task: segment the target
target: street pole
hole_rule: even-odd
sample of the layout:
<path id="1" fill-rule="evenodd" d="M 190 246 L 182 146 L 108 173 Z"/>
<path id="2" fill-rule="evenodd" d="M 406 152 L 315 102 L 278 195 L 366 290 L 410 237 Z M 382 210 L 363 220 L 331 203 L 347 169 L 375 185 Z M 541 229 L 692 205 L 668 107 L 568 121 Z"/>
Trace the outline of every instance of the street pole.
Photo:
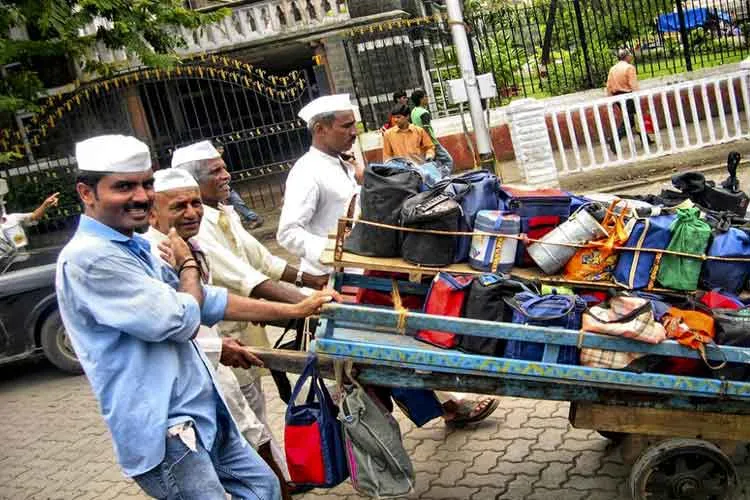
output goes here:
<path id="1" fill-rule="evenodd" d="M 471 119 L 475 135 L 481 167 L 497 175 L 494 154 L 492 148 L 488 125 L 484 117 L 478 83 L 473 64 L 462 12 L 461 0 L 446 0 L 448 19 L 456 52 L 457 59 L 462 72 L 463 80 L 466 88 Z"/>

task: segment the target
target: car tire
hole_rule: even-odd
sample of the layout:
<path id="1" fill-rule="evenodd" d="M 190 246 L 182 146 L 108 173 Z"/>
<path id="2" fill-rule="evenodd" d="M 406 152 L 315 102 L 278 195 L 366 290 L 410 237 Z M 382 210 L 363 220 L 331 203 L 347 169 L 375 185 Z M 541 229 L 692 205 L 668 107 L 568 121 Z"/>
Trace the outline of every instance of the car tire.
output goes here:
<path id="1" fill-rule="evenodd" d="M 59 369 L 65 372 L 78 375 L 84 372 L 71 346 L 66 334 L 59 311 L 55 310 L 46 317 L 43 322 L 41 328 L 41 342 L 43 351 L 48 360 Z"/>

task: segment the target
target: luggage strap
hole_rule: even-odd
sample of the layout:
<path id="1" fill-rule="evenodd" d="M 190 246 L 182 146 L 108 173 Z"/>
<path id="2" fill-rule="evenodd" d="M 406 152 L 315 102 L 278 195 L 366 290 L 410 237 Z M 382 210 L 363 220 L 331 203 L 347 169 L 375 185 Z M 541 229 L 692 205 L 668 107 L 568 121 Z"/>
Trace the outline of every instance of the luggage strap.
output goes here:
<path id="1" fill-rule="evenodd" d="M 406 335 L 406 326 L 408 311 L 403 305 L 397 281 L 392 278 L 391 283 L 392 288 L 391 295 L 395 310 L 398 314 L 396 329 L 400 335 Z"/>

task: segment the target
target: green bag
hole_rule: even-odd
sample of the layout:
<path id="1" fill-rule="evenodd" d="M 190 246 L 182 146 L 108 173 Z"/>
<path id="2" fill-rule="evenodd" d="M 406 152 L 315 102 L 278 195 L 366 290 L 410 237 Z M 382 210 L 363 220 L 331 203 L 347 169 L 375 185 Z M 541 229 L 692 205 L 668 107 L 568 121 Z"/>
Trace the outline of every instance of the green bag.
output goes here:
<path id="1" fill-rule="evenodd" d="M 708 247 L 711 231 L 710 226 L 704 221 L 700 219 L 700 210 L 696 208 L 677 209 L 677 217 L 670 227 L 671 237 L 667 250 L 697 255 L 703 255 Z M 696 259 L 668 254 L 664 254 L 661 259 L 657 280 L 663 287 L 677 290 L 690 291 L 697 290 L 702 264 L 701 259 Z"/>

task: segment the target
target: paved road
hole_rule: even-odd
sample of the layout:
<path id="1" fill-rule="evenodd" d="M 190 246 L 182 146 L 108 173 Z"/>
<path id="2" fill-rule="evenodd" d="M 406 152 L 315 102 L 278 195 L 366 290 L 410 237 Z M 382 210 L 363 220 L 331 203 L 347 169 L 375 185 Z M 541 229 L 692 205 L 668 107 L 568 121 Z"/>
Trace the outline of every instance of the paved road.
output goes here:
<path id="1" fill-rule="evenodd" d="M 406 446 L 412 456 L 417 474 L 417 489 L 410 498 L 487 500 L 494 499 L 604 500 L 627 499 L 625 483 L 628 471 L 619 449 L 592 431 L 574 429 L 568 424 L 568 404 L 505 397 L 499 409 L 483 423 L 461 430 L 449 429 L 437 420 L 418 430 L 398 413 Z M 123 477 L 114 461 L 110 441 L 85 378 L 64 376 L 46 363 L 40 362 L 0 370 L 0 498 L 9 500 L 88 499 L 94 500 L 144 498 L 134 484 Z M 304 495 L 302 499 L 360 499 L 347 483 L 331 491 L 318 490 Z M 272 383 L 266 382 L 273 422 L 283 422 L 283 405 L 276 396 Z M 742 475 L 750 483 L 750 469 L 743 448 L 739 448 L 736 459 Z M 280 423 L 273 431 L 281 438 L 282 430 Z"/>

